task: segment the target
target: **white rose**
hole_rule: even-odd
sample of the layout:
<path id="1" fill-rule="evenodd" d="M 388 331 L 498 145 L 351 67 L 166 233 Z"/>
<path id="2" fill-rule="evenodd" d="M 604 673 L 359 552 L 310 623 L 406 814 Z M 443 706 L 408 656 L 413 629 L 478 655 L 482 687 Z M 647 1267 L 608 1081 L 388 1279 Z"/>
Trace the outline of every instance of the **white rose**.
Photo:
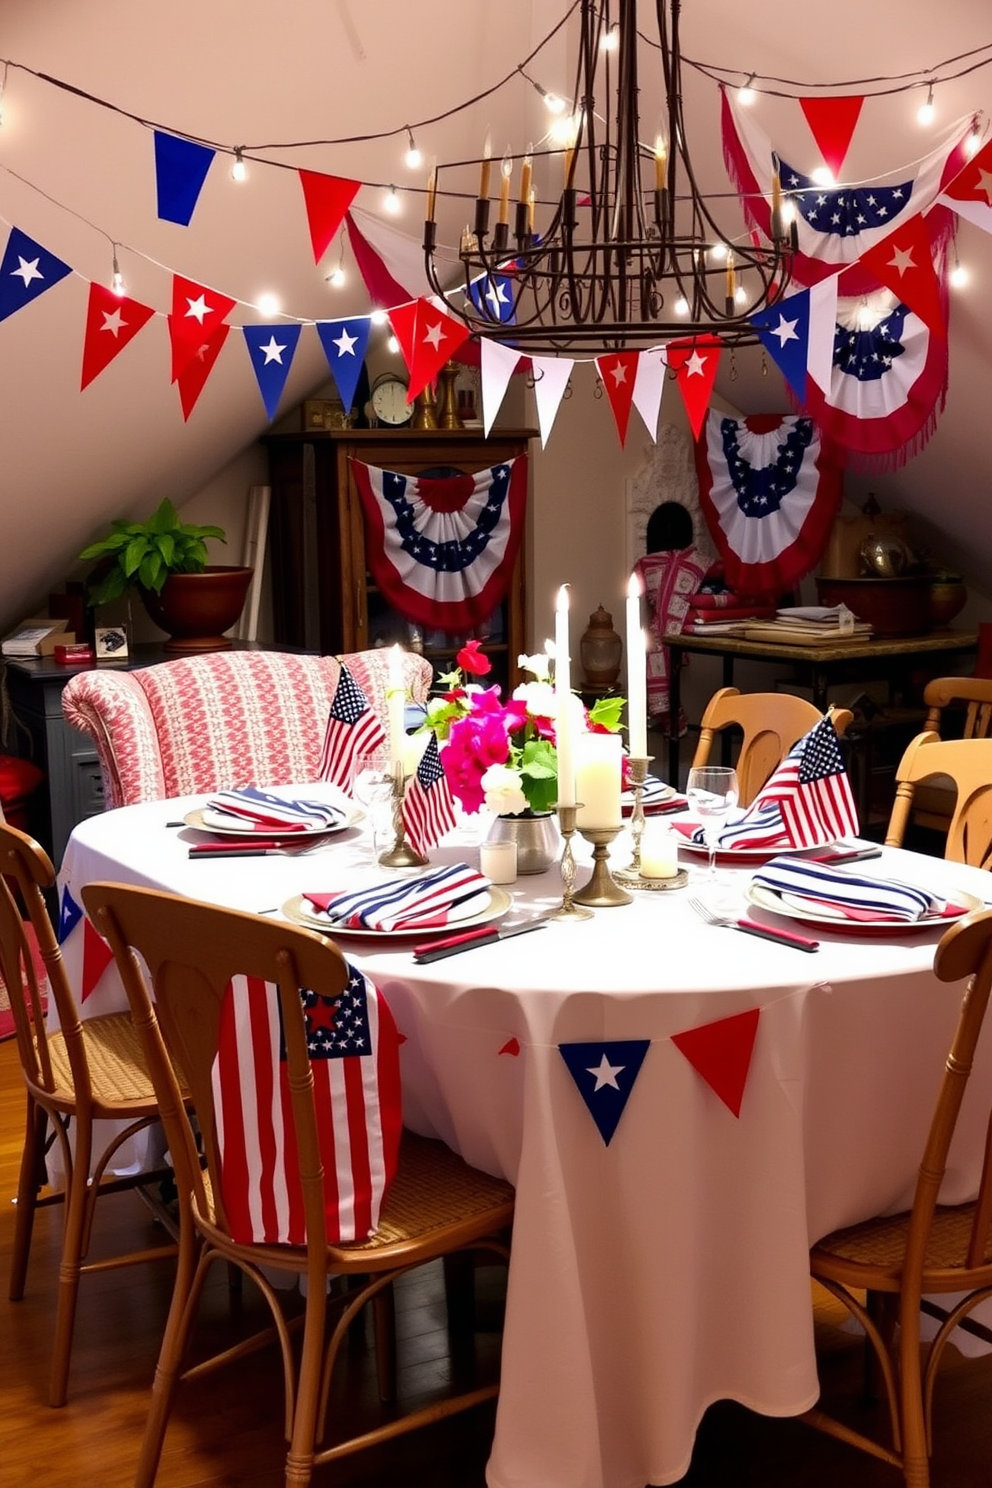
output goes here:
<path id="1" fill-rule="evenodd" d="M 532 655 L 518 655 L 518 666 L 523 670 L 529 672 L 540 681 L 546 682 L 549 678 L 549 656 L 543 652 Z"/>
<path id="2" fill-rule="evenodd" d="M 528 713 L 533 717 L 555 718 L 557 705 L 554 689 L 547 681 L 537 681 L 520 685 L 513 691 L 513 699 L 524 702 Z"/>
<path id="3" fill-rule="evenodd" d="M 520 771 L 505 765 L 497 764 L 491 766 L 485 771 L 480 783 L 485 795 L 485 803 L 488 809 L 497 815 L 519 814 L 527 809 L 528 803 L 521 786 Z"/>

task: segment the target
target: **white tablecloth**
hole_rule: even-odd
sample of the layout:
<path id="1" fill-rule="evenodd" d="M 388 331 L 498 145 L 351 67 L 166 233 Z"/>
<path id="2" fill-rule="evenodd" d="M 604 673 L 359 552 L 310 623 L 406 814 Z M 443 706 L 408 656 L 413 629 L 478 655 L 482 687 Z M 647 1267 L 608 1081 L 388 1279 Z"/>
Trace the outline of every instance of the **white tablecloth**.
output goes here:
<path id="1" fill-rule="evenodd" d="M 496 1433 L 488 1474 L 493 1488 L 635 1488 L 675 1481 L 686 1471 L 699 1418 L 711 1402 L 728 1397 L 769 1415 L 799 1413 L 817 1398 L 807 1262 L 809 1244 L 830 1229 L 909 1202 L 923 1137 L 962 992 L 932 977 L 937 930 L 871 937 L 824 932 L 815 956 L 704 924 L 678 892 L 638 894 L 634 903 L 424 966 L 414 964 L 408 943 L 341 938 L 342 948 L 371 974 L 391 1005 L 401 1031 L 405 1119 L 415 1130 L 443 1138 L 470 1162 L 514 1182 L 517 1199 Z M 166 827 L 198 801 L 149 803 L 108 813 L 76 827 L 61 873 L 72 894 L 94 878 L 139 882 L 243 909 L 271 911 L 301 891 L 350 887 L 369 845 L 351 831 L 314 856 L 188 861 L 192 831 Z M 648 1038 L 650 1045 L 613 1139 L 605 1145 L 558 1050 L 559 1043 Z M 671 1040 L 673 1035 L 756 1006 L 761 1015 L 739 1118 L 715 1095 Z M 992 875 L 887 849 L 891 874 L 992 899 Z M 973 1195 L 983 1135 L 975 1111 L 968 1107 L 944 1198 L 960 1202 Z M 548 907 L 561 899 L 555 870 L 512 886 L 519 908 Z M 84 1005 L 87 1015 L 120 1006 L 122 993 L 111 968 Z M 448 845 L 433 858 L 473 857 L 465 841 Z M 981 1057 L 992 1068 L 988 1039 Z"/>

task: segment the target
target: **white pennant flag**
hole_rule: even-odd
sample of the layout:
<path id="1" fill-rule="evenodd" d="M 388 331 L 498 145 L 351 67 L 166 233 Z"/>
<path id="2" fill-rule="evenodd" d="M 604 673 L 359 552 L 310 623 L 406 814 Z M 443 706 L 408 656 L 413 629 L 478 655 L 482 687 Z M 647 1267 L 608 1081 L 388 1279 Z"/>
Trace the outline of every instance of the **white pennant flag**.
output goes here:
<path id="1" fill-rule="evenodd" d="M 810 288 L 809 324 L 807 354 L 807 373 L 825 393 L 831 387 L 838 299 L 838 275 L 834 274 Z"/>
<path id="2" fill-rule="evenodd" d="M 480 336 L 480 353 L 481 391 L 483 410 L 484 436 L 488 437 L 506 392 L 510 379 L 520 358 L 519 350 Z"/>
<path id="3" fill-rule="evenodd" d="M 542 448 L 546 447 L 552 428 L 574 364 L 573 359 L 535 356 L 531 358 L 535 384 L 535 393 L 542 444 Z"/>
<path id="4" fill-rule="evenodd" d="M 642 352 L 639 357 L 632 399 L 652 439 L 656 440 L 667 365 L 667 355 L 665 347 L 655 347 Z"/>

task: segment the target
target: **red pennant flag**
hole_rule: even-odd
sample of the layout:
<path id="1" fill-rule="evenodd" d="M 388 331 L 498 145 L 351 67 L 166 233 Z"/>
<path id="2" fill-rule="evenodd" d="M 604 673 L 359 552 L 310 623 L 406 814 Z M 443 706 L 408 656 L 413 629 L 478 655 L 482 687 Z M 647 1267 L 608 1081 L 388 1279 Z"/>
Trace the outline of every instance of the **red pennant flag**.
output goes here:
<path id="1" fill-rule="evenodd" d="M 800 98 L 800 105 L 825 162 L 835 178 L 839 178 L 843 163 L 864 102 L 863 96 Z"/>
<path id="2" fill-rule="evenodd" d="M 188 420 L 193 409 L 214 366 L 231 328 L 224 323 L 217 327 L 177 378 L 184 420 Z"/>
<path id="3" fill-rule="evenodd" d="M 990 139 L 954 177 L 944 189 L 941 200 L 950 205 L 968 220 L 988 232 L 992 232 L 992 139 Z"/>
<path id="4" fill-rule="evenodd" d="M 410 377 L 407 399 L 411 403 L 427 385 L 434 382 L 440 369 L 449 361 L 469 336 L 469 330 L 464 324 L 438 309 L 428 300 L 421 298 L 410 304 L 395 307 L 389 311 L 390 321 L 407 365 Z"/>
<path id="5" fill-rule="evenodd" d="M 667 348 L 668 365 L 676 373 L 676 380 L 685 405 L 694 438 L 698 438 L 708 407 L 718 368 L 721 344 L 718 338 L 709 336 L 698 336 L 669 342 Z"/>
<path id="6" fill-rule="evenodd" d="M 97 985 L 112 958 L 112 952 L 109 945 L 98 933 L 89 920 L 84 919 L 83 961 L 80 1001 L 84 1003 Z"/>
<path id="7" fill-rule="evenodd" d="M 918 213 L 861 256 L 860 264 L 872 273 L 923 321 L 933 333 L 946 339 L 946 328 L 939 283 L 934 267 L 929 238 L 922 214 Z"/>
<path id="8" fill-rule="evenodd" d="M 194 359 L 199 359 L 202 350 L 236 304 L 236 300 L 174 274 L 172 315 L 168 318 L 172 349 L 172 366 L 171 381 L 176 382 Z"/>
<path id="9" fill-rule="evenodd" d="M 596 358 L 596 366 L 611 404 L 621 444 L 625 444 L 639 361 L 639 352 L 624 351 L 609 354 Z"/>
<path id="10" fill-rule="evenodd" d="M 499 1049 L 499 1055 L 519 1056 L 520 1052 L 520 1044 L 516 1037 L 512 1037 Z"/>
<path id="11" fill-rule="evenodd" d="M 360 186 L 361 182 L 300 169 L 298 173 L 304 195 L 315 264 L 319 261 L 333 240 Z"/>
<path id="12" fill-rule="evenodd" d="M 90 289 L 84 334 L 81 391 L 113 360 L 155 313 L 153 309 L 131 299 L 117 295 L 103 285 L 93 282 Z"/>
<path id="13" fill-rule="evenodd" d="M 672 1036 L 672 1040 L 691 1064 L 735 1116 L 739 1116 L 761 1009 L 753 1008 L 743 1012 Z"/>

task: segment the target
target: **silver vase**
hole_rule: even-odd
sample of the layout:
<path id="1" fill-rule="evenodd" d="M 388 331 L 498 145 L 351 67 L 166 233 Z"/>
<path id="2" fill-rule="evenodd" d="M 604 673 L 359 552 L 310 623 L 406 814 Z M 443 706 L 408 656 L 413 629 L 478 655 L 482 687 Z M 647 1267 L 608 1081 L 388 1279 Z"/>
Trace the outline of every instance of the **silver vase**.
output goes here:
<path id="1" fill-rule="evenodd" d="M 555 861 L 561 846 L 556 814 L 549 812 L 524 816 L 496 816 L 486 839 L 491 842 L 513 840 L 517 847 L 517 875 L 536 874 L 547 871 Z"/>

